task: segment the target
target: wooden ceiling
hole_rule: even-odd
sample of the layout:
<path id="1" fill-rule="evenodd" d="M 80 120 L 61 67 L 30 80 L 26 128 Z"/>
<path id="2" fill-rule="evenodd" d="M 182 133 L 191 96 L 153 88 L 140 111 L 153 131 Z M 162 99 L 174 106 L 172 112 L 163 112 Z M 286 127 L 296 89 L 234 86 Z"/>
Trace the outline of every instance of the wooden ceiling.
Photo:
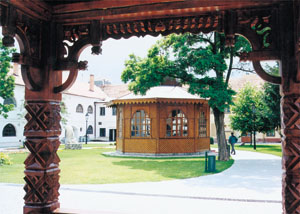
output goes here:
<path id="1" fill-rule="evenodd" d="M 65 24 L 70 23 L 82 23 L 94 20 L 100 20 L 104 23 L 116 21 L 123 21 L 149 19 L 175 17 L 182 17 L 201 14 L 205 14 L 213 12 L 246 8 L 261 7 L 268 6 L 282 2 L 287 2 L 284 0 L 63 0 L 10 0 L 10 3 L 26 13 L 31 15 L 36 18 L 44 20 L 51 20 L 56 22 Z"/>

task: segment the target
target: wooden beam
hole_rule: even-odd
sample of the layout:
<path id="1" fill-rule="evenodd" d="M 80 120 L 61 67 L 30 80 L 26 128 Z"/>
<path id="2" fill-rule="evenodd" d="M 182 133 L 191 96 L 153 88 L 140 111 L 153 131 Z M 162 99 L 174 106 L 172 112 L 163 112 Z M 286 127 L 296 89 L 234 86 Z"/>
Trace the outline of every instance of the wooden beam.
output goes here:
<path id="1" fill-rule="evenodd" d="M 95 10 L 86 11 L 82 10 L 81 12 L 73 13 L 69 13 L 57 14 L 54 10 L 53 20 L 54 20 L 60 23 L 69 23 L 84 22 L 92 20 L 101 20 L 103 23 L 117 21 L 127 21 L 148 19 L 163 18 L 174 17 L 180 15 L 181 17 L 195 15 L 204 14 L 210 12 L 222 11 L 229 9 L 235 9 L 259 6 L 268 6 L 271 0 L 267 0 L 267 1 L 263 3 L 259 2 L 253 3 L 253 1 L 242 1 L 242 3 L 238 3 L 233 6 L 232 1 L 226 2 L 221 4 L 221 1 L 217 1 L 220 3 L 212 6 L 214 4 L 207 1 L 201 0 L 199 1 L 191 0 L 187 2 L 181 2 L 161 3 L 149 5 L 138 5 L 130 7 Z"/>
<path id="2" fill-rule="evenodd" d="M 65 13 L 76 12 L 84 10 L 106 9 L 115 8 L 128 7 L 140 5 L 147 5 L 156 3 L 160 3 L 164 2 L 168 3 L 173 2 L 183 2 L 186 0 L 128 0 L 124 1 L 114 0 L 94 0 L 96 1 L 89 2 L 69 3 L 70 4 L 57 5 L 53 7 L 55 13 Z"/>
<path id="3" fill-rule="evenodd" d="M 22 11 L 26 14 L 38 19 L 45 20 L 51 20 L 53 10 L 52 9 L 49 5 L 44 2 L 40 0 L 10 0 L 10 4 L 16 7 L 21 11 Z"/>

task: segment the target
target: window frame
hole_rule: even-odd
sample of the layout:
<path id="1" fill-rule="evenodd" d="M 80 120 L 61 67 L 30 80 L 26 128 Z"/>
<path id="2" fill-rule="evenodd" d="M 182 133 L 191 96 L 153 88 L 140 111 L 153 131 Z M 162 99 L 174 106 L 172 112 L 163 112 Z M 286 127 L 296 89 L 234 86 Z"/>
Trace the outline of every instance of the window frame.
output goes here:
<path id="1" fill-rule="evenodd" d="M 176 109 L 172 109 L 168 115 L 168 116 L 166 119 L 166 137 L 169 138 L 188 138 L 189 134 L 188 117 L 187 119 L 186 115 L 182 109 L 178 108 Z M 169 129 L 168 130 L 168 125 L 171 128 Z M 172 134 L 174 133 L 175 130 L 176 135 Z M 173 114 L 173 113 L 175 113 L 174 117 Z M 175 128 L 174 130 L 174 126 L 175 124 Z M 180 135 L 177 134 L 180 133 Z M 186 132 L 185 134 L 183 133 Z M 180 125 L 180 129 L 179 127 Z"/>
<path id="2" fill-rule="evenodd" d="M 100 128 L 99 131 L 99 137 L 106 137 L 106 128 Z M 101 135 L 101 131 L 104 130 L 104 135 Z"/>
<path id="3" fill-rule="evenodd" d="M 106 112 L 105 107 L 100 107 L 100 111 L 99 109 L 100 113 L 99 112 L 100 116 L 105 116 L 105 110 Z"/>
<path id="4" fill-rule="evenodd" d="M 112 109 L 112 116 L 116 116 L 117 114 L 117 108 L 113 106 Z"/>
<path id="5" fill-rule="evenodd" d="M 82 104 L 78 104 L 76 107 L 76 113 L 83 113 L 83 108 Z M 80 106 L 81 110 L 79 111 L 78 109 Z"/>
<path id="6" fill-rule="evenodd" d="M 13 107 L 17 107 L 16 99 L 14 97 L 10 97 L 3 100 L 3 105 L 10 105 L 11 104 L 15 106 Z"/>
<path id="7" fill-rule="evenodd" d="M 9 123 L 5 125 L 2 130 L 2 137 L 16 137 L 17 135 L 16 129 L 14 125 L 10 123 Z M 4 132 L 6 131 L 7 133 L 7 130 L 5 129 L 9 128 L 11 128 L 9 127 L 13 128 L 13 131 L 9 131 L 13 133 L 12 135 L 8 135 Z"/>
<path id="8" fill-rule="evenodd" d="M 118 114 L 117 121 L 117 138 L 122 138 L 123 136 L 123 119 L 124 121 L 123 114 L 123 107 L 120 107 L 120 105 L 117 109 L 117 116 Z"/>
<path id="9" fill-rule="evenodd" d="M 88 114 L 93 114 L 93 108 L 90 104 L 87 109 Z"/>
<path id="10" fill-rule="evenodd" d="M 143 109 L 139 109 L 135 111 L 131 118 L 130 125 L 130 137 L 133 138 L 151 138 L 151 120 L 149 116 L 148 115 L 147 111 L 146 111 Z M 132 128 L 134 127 L 135 129 Z M 134 136 L 133 134 L 134 132 Z"/>
<path id="11" fill-rule="evenodd" d="M 199 113 L 198 124 L 198 137 L 200 138 L 204 138 L 208 137 L 207 132 L 207 117 L 206 110 L 204 109 L 200 109 Z M 201 135 L 204 133 L 205 131 L 205 135 Z M 204 130 L 204 131 L 202 130 L 203 128 Z"/>
<path id="12" fill-rule="evenodd" d="M 93 126 L 91 125 L 89 125 L 86 131 L 88 135 L 89 134 L 93 134 L 94 133 L 93 130 Z M 91 128 L 91 132 L 90 130 Z"/>

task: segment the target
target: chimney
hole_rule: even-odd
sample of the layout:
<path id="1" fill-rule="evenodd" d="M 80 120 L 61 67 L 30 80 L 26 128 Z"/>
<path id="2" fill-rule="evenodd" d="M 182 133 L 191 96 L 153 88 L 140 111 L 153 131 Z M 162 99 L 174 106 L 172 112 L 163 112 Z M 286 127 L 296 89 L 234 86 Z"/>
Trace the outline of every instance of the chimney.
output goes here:
<path id="1" fill-rule="evenodd" d="M 94 91 L 94 76 L 92 73 L 90 76 L 90 83 L 89 81 L 90 86 L 89 90 L 92 91 Z"/>
<path id="2" fill-rule="evenodd" d="M 15 76 L 19 76 L 19 64 L 17 63 L 13 63 L 13 75 Z"/>

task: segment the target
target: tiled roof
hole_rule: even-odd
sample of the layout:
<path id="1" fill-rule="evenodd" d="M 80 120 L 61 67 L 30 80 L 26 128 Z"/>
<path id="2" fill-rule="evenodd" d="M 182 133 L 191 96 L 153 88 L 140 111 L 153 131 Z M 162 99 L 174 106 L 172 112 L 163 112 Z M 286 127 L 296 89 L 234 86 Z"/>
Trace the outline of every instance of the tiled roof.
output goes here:
<path id="1" fill-rule="evenodd" d="M 264 80 L 257 75 L 255 74 L 247 74 L 249 75 L 245 75 L 238 77 L 232 77 L 229 82 L 229 84 L 233 90 L 235 90 L 237 92 L 243 88 L 245 87 L 246 83 L 250 83 L 253 86 L 257 86 L 255 87 L 261 88 L 265 82 Z"/>
<path id="2" fill-rule="evenodd" d="M 105 93 L 106 93 L 109 98 L 113 99 L 117 98 L 122 97 L 131 93 L 128 88 L 128 84 L 125 84 L 121 85 L 106 85 L 101 87 L 101 88 L 104 92 Z"/>

